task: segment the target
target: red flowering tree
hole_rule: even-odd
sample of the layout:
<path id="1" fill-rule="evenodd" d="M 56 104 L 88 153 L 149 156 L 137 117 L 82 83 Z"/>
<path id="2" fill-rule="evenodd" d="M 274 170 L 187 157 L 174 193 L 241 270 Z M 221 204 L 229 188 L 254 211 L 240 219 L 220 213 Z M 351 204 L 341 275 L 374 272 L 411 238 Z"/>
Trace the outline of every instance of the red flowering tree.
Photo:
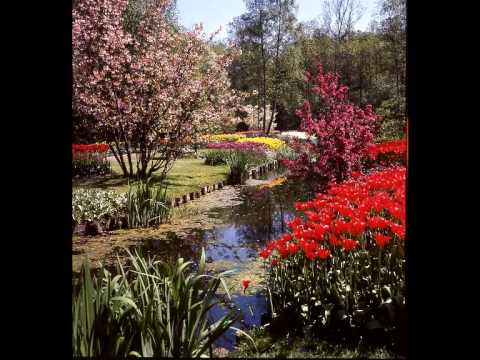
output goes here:
<path id="1" fill-rule="evenodd" d="M 230 89 L 226 68 L 231 60 L 232 51 L 220 56 L 211 52 L 199 26 L 193 32 L 183 33 L 173 27 L 167 19 L 169 0 L 158 0 L 146 2 L 143 14 L 135 27 L 126 26 L 125 20 L 128 0 L 78 0 L 73 7 L 73 107 L 81 113 L 95 117 L 95 130 L 101 129 L 122 169 L 124 176 L 131 177 L 136 173 L 141 177 L 148 177 L 158 169 L 164 177 L 179 154 L 179 147 L 190 142 L 193 136 L 234 117 L 235 104 L 238 98 Z"/>
<path id="2" fill-rule="evenodd" d="M 360 169 L 360 159 L 373 139 L 374 135 L 374 125 L 377 117 L 369 104 L 363 109 L 351 103 L 348 99 L 348 87 L 339 83 L 339 75 L 332 73 L 324 73 L 322 66 L 318 64 L 318 73 L 315 78 L 306 72 L 307 81 L 313 81 L 312 92 L 318 97 L 320 109 L 316 115 L 312 114 L 310 103 L 306 99 L 301 110 L 297 111 L 297 116 L 301 117 L 301 129 L 313 137 L 305 142 L 294 142 L 292 146 L 299 154 L 298 158 L 294 160 L 285 160 L 284 163 L 296 174 L 302 176 L 313 176 L 321 184 L 326 184 L 332 181 L 342 181 L 350 175 L 352 170 Z"/>

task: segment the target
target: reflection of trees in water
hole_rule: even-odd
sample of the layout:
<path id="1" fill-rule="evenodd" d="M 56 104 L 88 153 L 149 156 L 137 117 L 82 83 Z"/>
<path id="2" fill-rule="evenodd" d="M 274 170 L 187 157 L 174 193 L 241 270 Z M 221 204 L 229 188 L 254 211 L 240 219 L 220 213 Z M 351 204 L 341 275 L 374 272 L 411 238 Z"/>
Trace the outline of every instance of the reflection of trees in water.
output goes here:
<path id="1" fill-rule="evenodd" d="M 294 202 L 305 194 L 302 188 L 302 184 L 295 183 L 291 184 L 287 184 L 270 189 L 266 188 L 262 189 L 246 189 L 244 195 L 245 201 L 237 207 L 229 220 L 236 225 L 238 232 L 238 236 L 242 238 L 245 246 L 257 248 L 269 240 L 276 238 L 288 230 L 286 224 L 295 215 Z"/>
<path id="2" fill-rule="evenodd" d="M 309 185 L 303 182 L 290 180 L 286 183 L 277 187 L 260 189 L 245 187 L 242 194 L 243 202 L 228 211 L 223 210 L 220 212 L 224 225 L 233 225 L 235 232 L 231 233 L 222 232 L 218 234 L 215 230 L 194 229 L 183 232 L 169 232 L 158 239 L 148 239 L 139 244 L 145 253 L 156 254 L 161 261 L 176 261 L 177 258 L 182 257 L 188 260 L 198 261 L 202 246 L 216 258 L 220 258 L 239 255 L 236 249 L 242 248 L 256 250 L 269 240 L 277 238 L 288 230 L 286 223 L 295 216 L 294 201 L 304 201 L 312 197 Z M 208 249 L 208 243 L 219 245 L 218 249 Z"/>

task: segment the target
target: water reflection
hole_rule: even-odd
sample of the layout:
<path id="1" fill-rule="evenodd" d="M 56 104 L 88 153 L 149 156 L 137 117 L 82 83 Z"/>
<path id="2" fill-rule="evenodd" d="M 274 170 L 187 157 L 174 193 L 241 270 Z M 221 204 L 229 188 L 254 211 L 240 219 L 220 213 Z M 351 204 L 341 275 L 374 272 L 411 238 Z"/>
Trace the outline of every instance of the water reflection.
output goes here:
<path id="1" fill-rule="evenodd" d="M 244 330 L 257 326 L 257 327 L 261 325 L 261 315 L 267 312 L 267 304 L 264 296 L 258 294 L 254 295 L 236 295 L 232 296 L 232 302 L 230 306 L 237 311 L 241 313 L 241 317 L 240 321 L 235 322 L 232 326 L 239 329 Z M 236 330 L 229 329 L 215 342 L 215 346 L 225 348 L 229 350 L 232 350 L 235 344 L 235 334 Z M 216 305 L 209 312 L 210 321 L 215 322 L 223 316 L 227 314 L 228 309 L 221 305 Z"/>
<path id="2" fill-rule="evenodd" d="M 207 256 L 215 260 L 226 260 L 242 262 L 257 254 L 259 248 L 265 245 L 267 241 L 278 237 L 287 230 L 286 224 L 295 216 L 296 212 L 293 205 L 295 201 L 312 197 L 312 192 L 302 184 L 286 184 L 272 188 L 244 187 L 241 195 L 242 203 L 234 207 L 229 211 L 219 212 L 224 224 L 216 229 L 205 232 L 205 238 L 208 242 Z"/>
<path id="3" fill-rule="evenodd" d="M 259 250 L 268 241 L 276 238 L 288 230 L 286 225 L 296 214 L 293 203 L 298 200 L 306 200 L 313 194 L 308 185 L 298 182 L 288 181 L 281 185 L 270 188 L 255 186 L 246 186 L 242 188 L 240 198 L 243 202 L 231 208 L 213 209 L 205 215 L 221 220 L 222 225 L 206 230 L 200 228 L 182 233 L 169 232 L 163 239 L 145 241 L 141 246 L 148 252 L 158 255 L 163 260 L 174 260 L 180 257 L 196 261 L 199 257 L 203 246 L 206 250 L 206 257 L 208 262 L 223 260 L 231 261 L 240 264 L 257 255 Z"/>

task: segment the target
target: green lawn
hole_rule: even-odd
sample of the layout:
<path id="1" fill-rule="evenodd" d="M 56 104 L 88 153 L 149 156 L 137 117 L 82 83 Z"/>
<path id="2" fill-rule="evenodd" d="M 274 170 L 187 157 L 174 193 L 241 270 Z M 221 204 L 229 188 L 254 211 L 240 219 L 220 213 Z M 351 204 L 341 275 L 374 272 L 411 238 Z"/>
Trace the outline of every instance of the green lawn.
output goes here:
<path id="1" fill-rule="evenodd" d="M 201 186 L 214 184 L 227 179 L 229 171 L 226 165 L 213 166 L 205 165 L 204 160 L 195 158 L 184 158 L 176 161 L 165 182 L 168 185 L 167 192 L 170 197 L 177 195 L 181 195 L 189 192 L 198 190 Z M 79 179 L 71 181 L 73 188 L 96 188 L 121 192 L 126 192 L 128 189 L 128 179 L 123 178 L 121 174 L 121 169 L 116 161 L 111 161 L 113 174 L 109 176 Z M 158 178 L 154 173 L 152 179 L 154 183 Z"/>

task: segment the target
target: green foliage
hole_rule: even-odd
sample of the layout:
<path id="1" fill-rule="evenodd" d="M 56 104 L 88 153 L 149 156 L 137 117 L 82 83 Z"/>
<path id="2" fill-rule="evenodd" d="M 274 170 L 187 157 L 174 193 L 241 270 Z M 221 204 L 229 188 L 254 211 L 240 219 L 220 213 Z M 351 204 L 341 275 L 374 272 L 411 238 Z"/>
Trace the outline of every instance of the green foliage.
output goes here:
<path id="1" fill-rule="evenodd" d="M 226 154 L 224 150 L 210 149 L 205 153 L 205 164 L 213 166 L 222 164 L 226 164 Z"/>
<path id="2" fill-rule="evenodd" d="M 387 359 L 398 358 L 392 352 L 380 347 L 372 347 L 350 346 L 343 343 L 339 344 L 331 343 L 316 339 L 311 339 L 304 337 L 296 337 L 287 339 L 283 336 L 279 338 L 272 337 L 267 328 L 255 328 L 249 331 L 250 336 L 254 338 L 257 346 L 256 350 L 248 341 L 240 340 L 237 344 L 236 349 L 227 356 L 231 358 L 329 358 L 352 358 L 375 359 Z"/>
<path id="3" fill-rule="evenodd" d="M 378 109 L 377 107 L 377 112 L 381 117 L 380 127 L 376 139 L 379 142 L 399 139 L 403 137 L 405 133 L 406 119 L 405 98 L 401 97 L 401 98 L 397 97 L 384 101 Z"/>
<path id="4" fill-rule="evenodd" d="M 126 208 L 127 206 L 127 220 L 130 228 L 147 227 L 159 225 L 165 222 L 169 217 L 170 209 L 167 205 L 166 190 L 168 188 L 161 183 L 158 185 L 152 186 L 150 183 L 150 179 L 144 181 L 140 181 L 135 184 L 130 186 L 127 195 Z"/>
<path id="5" fill-rule="evenodd" d="M 85 262 L 80 273 L 79 286 L 74 288 L 72 303 L 73 330 L 72 335 L 73 355 L 85 357 L 99 356 L 110 357 L 125 357 L 132 352 L 132 343 L 135 333 L 135 319 L 139 314 L 138 309 L 134 302 L 128 297 L 128 290 L 126 286 L 126 279 L 119 275 L 112 278 L 111 273 L 101 267 L 96 277 L 92 277 L 88 262 Z"/>
<path id="6" fill-rule="evenodd" d="M 276 155 L 277 160 L 281 161 L 282 160 L 292 160 L 296 159 L 298 155 L 292 148 L 288 146 L 285 146 L 277 150 Z"/>
<path id="7" fill-rule="evenodd" d="M 118 261 L 119 274 L 113 277 L 111 273 L 102 267 L 98 276 L 92 278 L 88 264 L 84 263 L 78 285 L 74 289 L 72 306 L 73 324 L 73 356 L 124 357 L 128 355 L 147 357 L 203 357 L 213 344 L 237 319 L 232 311 L 214 323 L 209 323 L 208 313 L 211 308 L 221 302 L 216 296 L 217 289 L 224 284 L 222 277 L 230 272 L 225 272 L 215 276 L 205 274 L 205 254 L 203 250 L 197 272 L 188 271 L 192 264 L 180 258 L 175 264 L 167 264 L 150 257 L 145 257 L 136 250 L 134 254 L 129 253 L 132 267 L 126 271 Z"/>
<path id="8" fill-rule="evenodd" d="M 79 188 L 72 191 L 72 218 L 77 224 L 86 221 L 99 221 L 107 216 L 116 218 L 122 215 L 126 209 L 126 198 L 125 194 L 120 194 L 113 191 L 107 191 L 95 189 L 87 189 Z"/>
<path id="9" fill-rule="evenodd" d="M 237 150 L 225 150 L 226 155 L 225 160 L 230 169 L 229 182 L 233 184 L 243 183 L 246 178 L 247 173 L 250 168 L 260 164 L 263 164 L 266 160 L 266 156 L 258 152 L 253 151 Z"/>

